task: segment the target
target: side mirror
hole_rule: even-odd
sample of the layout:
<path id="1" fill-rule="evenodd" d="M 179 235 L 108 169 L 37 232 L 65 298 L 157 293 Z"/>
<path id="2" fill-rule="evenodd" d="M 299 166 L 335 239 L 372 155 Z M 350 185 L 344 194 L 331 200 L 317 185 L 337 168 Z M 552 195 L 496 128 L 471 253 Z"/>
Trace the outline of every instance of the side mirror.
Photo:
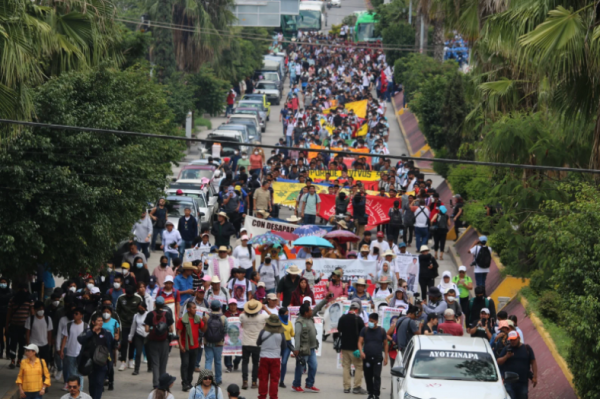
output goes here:
<path id="1" fill-rule="evenodd" d="M 507 382 L 509 383 L 516 382 L 519 380 L 519 376 L 517 373 L 513 372 L 505 372 L 504 376 L 504 380 L 505 384 Z"/>
<path id="2" fill-rule="evenodd" d="M 205 215 L 205 213 L 203 212 L 199 212 L 200 217 L 206 216 Z"/>
<path id="3" fill-rule="evenodd" d="M 402 366 L 396 366 L 391 369 L 391 375 L 395 377 L 399 377 L 404 378 L 406 374 L 406 371 L 404 367 Z"/>
<path id="4" fill-rule="evenodd" d="M 249 140 L 252 140 L 250 141 L 255 140 L 255 136 L 249 136 Z"/>

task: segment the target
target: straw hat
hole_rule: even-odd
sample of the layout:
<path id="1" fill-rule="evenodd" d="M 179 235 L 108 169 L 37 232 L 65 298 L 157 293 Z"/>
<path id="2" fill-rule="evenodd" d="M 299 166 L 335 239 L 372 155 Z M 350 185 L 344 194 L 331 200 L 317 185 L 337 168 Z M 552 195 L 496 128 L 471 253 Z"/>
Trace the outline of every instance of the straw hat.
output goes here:
<path id="1" fill-rule="evenodd" d="M 386 251 L 383 254 L 383 256 L 387 256 L 391 255 L 393 257 L 392 259 L 396 258 L 396 255 L 391 249 Z"/>
<path id="2" fill-rule="evenodd" d="M 222 216 L 226 218 L 226 219 L 230 219 L 229 218 L 225 212 L 220 212 L 216 215 L 221 216 Z"/>
<path id="3" fill-rule="evenodd" d="M 343 220 L 341 220 L 337 222 L 338 225 L 345 229 L 347 229 L 348 228 L 346 222 Z"/>
<path id="4" fill-rule="evenodd" d="M 290 216 L 292 217 L 286 218 L 287 219 L 285 220 L 293 223 L 301 221 L 302 219 L 295 215 Z"/>
<path id="5" fill-rule="evenodd" d="M 213 276 L 211 280 L 211 283 L 220 283 L 221 281 L 219 277 L 217 276 Z"/>
<path id="6" fill-rule="evenodd" d="M 363 285 L 366 286 L 367 284 L 365 279 L 363 278 L 359 278 L 354 284 L 355 286 L 359 285 Z"/>
<path id="7" fill-rule="evenodd" d="M 295 265 L 291 265 L 287 270 L 288 274 L 297 275 L 301 273 L 300 269 Z"/>
<path id="8" fill-rule="evenodd" d="M 428 250 L 430 250 L 428 246 L 426 245 L 422 245 L 420 248 L 420 252 L 430 251 Z"/>
<path id="9" fill-rule="evenodd" d="M 228 248 L 225 246 L 221 246 L 218 248 L 218 252 L 228 252 Z"/>
<path id="10" fill-rule="evenodd" d="M 183 270 L 188 270 L 197 271 L 197 267 L 195 266 L 190 262 L 183 262 Z"/>
<path id="11" fill-rule="evenodd" d="M 370 252 L 370 247 L 366 244 L 365 244 L 361 247 L 360 252 Z"/>
<path id="12" fill-rule="evenodd" d="M 249 301 L 244 305 L 244 311 L 249 314 L 255 314 L 261 311 L 262 307 L 260 302 L 254 299 L 253 299 Z"/>
<path id="13" fill-rule="evenodd" d="M 378 282 L 376 283 L 383 284 L 389 284 L 393 282 L 386 276 L 381 276 Z"/>

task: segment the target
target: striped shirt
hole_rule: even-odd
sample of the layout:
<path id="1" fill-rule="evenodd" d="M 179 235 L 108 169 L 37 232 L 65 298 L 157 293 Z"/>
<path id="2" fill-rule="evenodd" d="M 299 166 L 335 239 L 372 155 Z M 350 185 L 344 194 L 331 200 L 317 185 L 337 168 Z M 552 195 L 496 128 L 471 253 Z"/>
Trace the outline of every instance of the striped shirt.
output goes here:
<path id="1" fill-rule="evenodd" d="M 14 298 L 9 301 L 9 311 L 11 314 L 10 325 L 17 326 L 25 326 L 25 322 L 31 315 L 31 309 L 34 303 L 30 302 L 25 302 L 19 306 L 15 303 Z"/>

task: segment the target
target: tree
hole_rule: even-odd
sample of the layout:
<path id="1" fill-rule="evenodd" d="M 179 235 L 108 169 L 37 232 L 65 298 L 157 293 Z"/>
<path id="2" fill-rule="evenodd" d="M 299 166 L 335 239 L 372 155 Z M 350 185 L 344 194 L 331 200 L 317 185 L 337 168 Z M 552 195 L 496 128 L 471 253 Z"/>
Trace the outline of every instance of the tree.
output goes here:
<path id="1" fill-rule="evenodd" d="M 196 74 L 189 75 L 191 85 L 194 87 L 194 93 L 195 103 L 197 110 L 213 115 L 217 115 L 223 111 L 228 90 L 231 86 L 228 82 L 216 77 L 213 70 L 206 66 L 202 66 Z"/>
<path id="2" fill-rule="evenodd" d="M 442 134 L 445 139 L 445 146 L 447 150 L 447 155 L 451 158 L 456 158 L 462 141 L 462 131 L 465 118 L 467 114 L 467 108 L 463 86 L 463 78 L 461 74 L 457 73 L 448 84 L 445 91 L 441 113 L 441 117 L 443 122 Z"/>
<path id="3" fill-rule="evenodd" d="M 151 27 L 154 39 L 154 44 L 150 52 L 152 62 L 157 66 L 157 75 L 160 82 L 162 82 L 178 70 L 175 58 L 173 39 L 173 31 L 166 28 L 157 27 Z M 172 23 L 172 18 L 173 0 L 156 0 L 149 8 L 151 18 L 162 23 Z"/>
<path id="4" fill-rule="evenodd" d="M 115 135 L 37 128 L 33 131 L 26 130 L 10 146 L 0 153 L 0 178 L 2 182 L 0 204 L 4 211 L 0 217 L 0 224 L 6 227 L 0 234 L 0 262 L 4 267 L 1 274 L 22 277 L 35 271 L 38 264 L 48 264 L 52 272 L 58 275 L 74 276 L 86 270 L 93 272 L 110 257 L 115 244 L 128 237 L 132 224 L 139 218 L 140 212 L 157 199 L 166 185 L 171 163 L 182 158 L 182 145 L 172 141 Z M 148 79 L 148 70 L 121 71 L 102 67 L 93 71 L 67 73 L 44 84 L 33 93 L 38 121 L 47 123 L 146 132 L 165 135 L 177 135 L 162 87 Z"/>
<path id="5" fill-rule="evenodd" d="M 387 63 L 393 65 L 397 59 L 405 57 L 412 52 L 408 49 L 414 45 L 415 37 L 415 29 L 405 21 L 399 21 L 381 29 L 382 40 L 384 47 L 399 47 L 407 49 L 405 50 L 385 50 Z"/>

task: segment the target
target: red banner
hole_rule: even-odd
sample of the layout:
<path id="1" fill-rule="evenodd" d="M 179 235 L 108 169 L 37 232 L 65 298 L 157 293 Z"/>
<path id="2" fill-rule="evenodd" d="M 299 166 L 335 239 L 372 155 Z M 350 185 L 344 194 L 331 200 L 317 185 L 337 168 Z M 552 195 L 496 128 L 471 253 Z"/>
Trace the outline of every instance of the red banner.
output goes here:
<path id="1" fill-rule="evenodd" d="M 316 283 L 312 289 L 316 303 L 318 303 L 325 298 L 327 292 L 326 281 L 321 280 L 317 285 Z"/>
<path id="2" fill-rule="evenodd" d="M 399 200 L 398 198 L 387 198 L 367 195 L 366 208 L 366 212 L 369 216 L 369 224 L 367 228 L 389 222 L 388 210 L 393 208 L 394 201 Z M 321 217 L 327 219 L 335 213 L 335 196 L 330 194 L 319 194 L 321 201 L 321 205 L 319 215 Z M 352 213 L 352 199 L 348 207 L 348 211 Z"/>

